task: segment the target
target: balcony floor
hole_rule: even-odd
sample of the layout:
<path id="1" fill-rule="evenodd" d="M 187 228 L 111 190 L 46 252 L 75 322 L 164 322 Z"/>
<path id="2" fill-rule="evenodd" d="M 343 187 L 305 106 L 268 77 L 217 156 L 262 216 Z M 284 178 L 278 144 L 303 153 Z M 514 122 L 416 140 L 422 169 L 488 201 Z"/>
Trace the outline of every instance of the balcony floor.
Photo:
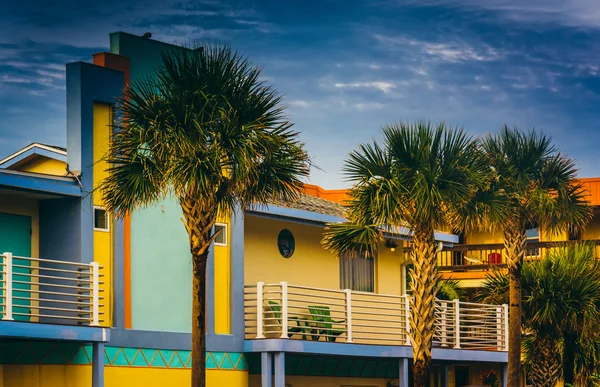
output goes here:
<path id="1" fill-rule="evenodd" d="M 69 325 L 63 325 L 47 324 L 12 321 L 0 321 L 0 338 L 17 338 L 24 339 L 47 340 L 72 341 L 93 343 L 94 342 L 108 342 L 110 339 L 110 329 L 101 327 L 96 327 Z"/>

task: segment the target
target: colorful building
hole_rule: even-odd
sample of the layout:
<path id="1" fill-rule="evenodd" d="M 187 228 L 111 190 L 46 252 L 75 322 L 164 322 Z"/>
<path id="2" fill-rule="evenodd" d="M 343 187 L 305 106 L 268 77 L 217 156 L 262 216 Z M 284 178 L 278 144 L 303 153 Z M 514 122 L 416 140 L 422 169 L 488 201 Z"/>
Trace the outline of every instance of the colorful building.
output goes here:
<path id="1" fill-rule="evenodd" d="M 102 158 L 111 138 L 115 98 L 121 95 L 124 86 L 151 73 L 165 51 L 182 48 L 124 33 L 110 34 L 110 52 L 93 55 L 93 63 L 67 63 L 67 149 L 35 143 L 0 161 L 0 387 L 76 386 L 113 387 L 189 385 L 191 361 L 191 257 L 180 209 L 172 197 L 118 221 L 105 212 L 101 198 L 94 190 L 105 175 L 107 166 Z M 296 386 L 409 386 L 411 350 L 407 323 L 406 266 L 410 263 L 402 247 L 410 238 L 409 229 L 387 241 L 375 259 L 358 260 L 334 256 L 322 248 L 320 243 L 325 223 L 342 221 L 344 191 L 329 191 L 310 185 L 296 202 L 278 202 L 263 208 L 223 216 L 217 226 L 223 230 L 210 252 L 207 280 L 207 377 L 209 386 Z M 495 369 L 501 376 L 506 367 L 507 307 L 450 301 L 438 302 L 432 386 L 476 385 L 480 370 Z M 459 235 L 436 232 L 442 253 L 459 243 Z"/>

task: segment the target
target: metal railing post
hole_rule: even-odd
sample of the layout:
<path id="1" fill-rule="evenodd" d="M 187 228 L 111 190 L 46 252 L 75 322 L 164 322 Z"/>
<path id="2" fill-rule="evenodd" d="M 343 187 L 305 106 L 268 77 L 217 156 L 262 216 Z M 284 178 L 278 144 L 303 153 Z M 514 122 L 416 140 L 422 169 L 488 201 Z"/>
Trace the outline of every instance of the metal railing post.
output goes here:
<path id="1" fill-rule="evenodd" d="M 502 307 L 504 311 L 504 351 L 508 351 L 509 347 L 509 308 L 507 304 L 503 304 Z"/>
<path id="2" fill-rule="evenodd" d="M 265 338 L 263 330 L 263 326 L 264 320 L 263 315 L 264 311 L 264 307 L 263 302 L 264 304 L 263 296 L 264 282 L 258 282 L 256 287 L 257 291 L 257 302 L 256 306 L 257 310 L 257 339 L 261 339 Z"/>
<path id="3" fill-rule="evenodd" d="M 346 341 L 349 342 L 353 342 L 352 327 L 352 311 L 351 294 L 351 290 L 349 289 L 345 289 L 346 299 L 346 337 L 347 335 Z"/>
<path id="4" fill-rule="evenodd" d="M 92 316 L 90 326 L 99 326 L 99 262 L 93 262 L 90 264 L 90 268 L 92 276 L 92 286 L 91 290 L 92 300 L 91 298 L 92 303 L 91 307 L 92 311 Z"/>
<path id="5" fill-rule="evenodd" d="M 441 314 L 441 346 L 443 347 L 447 347 L 448 343 L 447 342 L 448 329 L 447 328 L 447 315 L 448 303 L 446 302 L 441 302 L 442 313 Z"/>
<path id="6" fill-rule="evenodd" d="M 406 345 L 409 346 L 411 345 L 410 332 L 411 332 L 410 323 L 410 300 L 408 295 L 404 295 L 405 304 L 404 313 L 405 311 L 405 316 L 406 338 L 405 336 Z"/>
<path id="7" fill-rule="evenodd" d="M 281 338 L 288 339 L 288 284 L 285 280 L 280 283 L 281 287 L 281 291 L 282 319 L 281 323 L 282 325 L 282 329 Z"/>
<path id="8" fill-rule="evenodd" d="M 9 321 L 14 320 L 12 315 L 13 303 L 13 278 L 12 271 L 13 273 L 12 253 L 8 252 L 3 253 L 4 257 L 5 277 L 5 312 L 2 320 Z"/>
<path id="9" fill-rule="evenodd" d="M 454 348 L 456 349 L 460 349 L 461 347 L 460 326 L 460 302 L 457 298 L 452 302 L 454 303 L 455 317 L 455 339 Z"/>

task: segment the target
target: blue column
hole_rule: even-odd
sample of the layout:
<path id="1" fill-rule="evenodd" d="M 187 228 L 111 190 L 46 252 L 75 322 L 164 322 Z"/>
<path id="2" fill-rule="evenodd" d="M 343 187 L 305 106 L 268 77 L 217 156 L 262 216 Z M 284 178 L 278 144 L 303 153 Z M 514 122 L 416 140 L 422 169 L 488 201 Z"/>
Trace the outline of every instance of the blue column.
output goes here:
<path id="1" fill-rule="evenodd" d="M 268 352 L 261 352 L 261 387 L 272 387 L 272 354 Z"/>
<path id="2" fill-rule="evenodd" d="M 210 247 L 207 260 L 206 277 L 206 295 L 207 299 L 206 322 L 206 335 L 215 335 L 214 322 L 215 319 L 214 306 L 214 244 Z"/>
<path id="3" fill-rule="evenodd" d="M 441 378 L 442 376 L 441 387 L 448 387 L 448 370 L 449 368 L 447 364 L 443 364 L 442 367 Z"/>
<path id="4" fill-rule="evenodd" d="M 285 352 L 277 352 L 274 356 L 274 366 L 275 380 L 274 387 L 285 387 Z"/>
<path id="5" fill-rule="evenodd" d="M 104 344 L 102 343 L 94 342 L 92 349 L 92 387 L 104 387 Z"/>
<path id="6" fill-rule="evenodd" d="M 503 364 L 502 367 L 502 385 L 503 387 L 507 387 L 508 383 L 507 384 L 508 378 L 508 364 Z"/>
<path id="7" fill-rule="evenodd" d="M 399 387 L 409 387 L 409 369 L 408 358 L 401 358 L 399 361 Z"/>

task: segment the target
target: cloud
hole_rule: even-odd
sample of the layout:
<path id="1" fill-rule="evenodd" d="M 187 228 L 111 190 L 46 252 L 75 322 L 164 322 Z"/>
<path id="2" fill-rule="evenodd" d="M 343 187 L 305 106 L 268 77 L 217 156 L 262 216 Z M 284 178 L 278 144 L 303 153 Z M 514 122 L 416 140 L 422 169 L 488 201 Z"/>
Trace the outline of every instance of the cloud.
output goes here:
<path id="1" fill-rule="evenodd" d="M 303 100 L 291 100 L 293 101 L 288 101 L 287 104 L 292 107 L 306 108 L 310 107 L 311 103 L 307 101 Z"/>
<path id="2" fill-rule="evenodd" d="M 344 83 L 336 83 L 333 85 L 337 88 L 361 88 L 376 89 L 381 91 L 385 94 L 388 94 L 391 90 L 396 88 L 396 84 L 391 82 L 381 81 L 374 81 L 370 82 L 366 82 Z"/>
<path id="3" fill-rule="evenodd" d="M 363 103 L 358 103 L 354 104 L 355 108 L 360 111 L 377 110 L 385 108 L 387 105 L 383 103 L 375 102 L 361 102 Z"/>
<path id="4" fill-rule="evenodd" d="M 499 52 L 489 45 L 481 44 L 477 47 L 470 45 L 463 41 L 457 41 L 445 43 L 436 43 L 409 38 L 405 36 L 388 36 L 380 34 L 374 34 L 373 37 L 383 45 L 395 49 L 406 50 L 407 47 L 415 47 L 425 54 L 448 62 L 456 63 L 466 61 L 491 61 L 499 59 L 501 56 Z"/>

